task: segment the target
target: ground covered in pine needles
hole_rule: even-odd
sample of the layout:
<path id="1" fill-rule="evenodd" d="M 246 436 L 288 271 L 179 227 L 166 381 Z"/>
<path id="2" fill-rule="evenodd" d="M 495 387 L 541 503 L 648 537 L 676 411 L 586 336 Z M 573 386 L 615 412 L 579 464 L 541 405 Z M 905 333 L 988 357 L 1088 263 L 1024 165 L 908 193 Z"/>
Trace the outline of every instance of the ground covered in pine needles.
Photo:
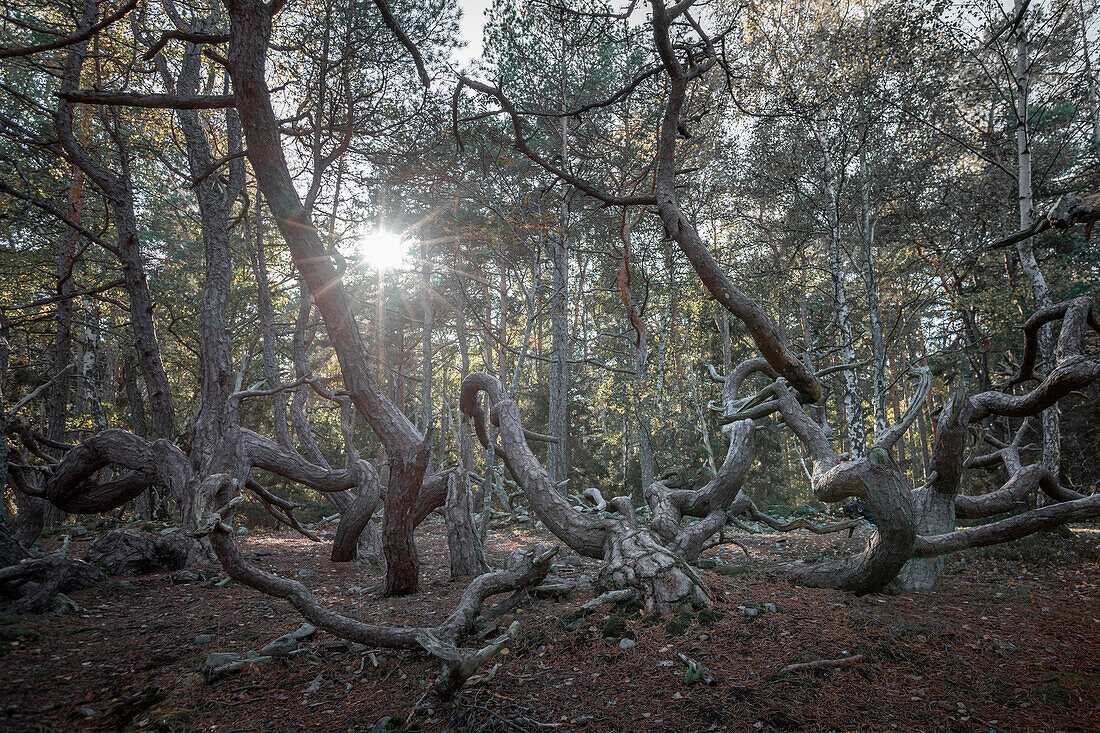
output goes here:
<path id="1" fill-rule="evenodd" d="M 223 579 L 216 567 L 207 568 L 208 582 L 173 585 L 168 574 L 111 580 L 72 596 L 82 610 L 57 617 L 0 615 L 0 728 L 7 730 L 255 730 L 668 731 L 1094 731 L 1100 729 L 1100 528 L 1076 527 L 1071 536 L 1055 534 L 1006 548 L 951 558 L 942 588 L 928 595 L 857 597 L 834 591 L 799 588 L 766 576 L 761 569 L 778 559 L 818 557 L 861 542 L 803 533 L 754 535 L 745 540 L 751 560 L 730 544 L 706 552 L 716 567 L 699 571 L 715 592 L 715 608 L 668 619 L 649 618 L 630 607 L 606 608 L 579 619 L 574 612 L 591 594 L 532 602 L 497 622 L 503 627 L 515 617 L 523 625 L 489 681 L 465 689 L 453 703 L 442 704 L 428 693 L 438 665 L 425 654 L 361 648 L 319 631 L 294 654 L 208 683 L 202 672 L 208 653 L 252 651 L 296 628 L 302 619 L 288 604 Z M 254 534 L 241 540 L 245 552 L 263 567 L 302 579 L 323 602 L 375 623 L 433 625 L 445 616 L 465 584 L 448 579 L 445 530 L 441 522 L 430 518 L 417 534 L 422 563 L 421 593 L 405 599 L 379 599 L 380 576 L 374 568 L 329 563 L 327 547 L 287 533 Z M 491 557 L 498 562 L 516 547 L 553 538 L 515 525 L 501 525 L 490 536 Z M 563 555 L 556 570 L 561 577 L 596 576 L 596 563 Z M 780 672 L 793 663 L 865 656 L 833 669 Z M 714 684 L 686 668 L 679 653 L 705 666 Z"/>

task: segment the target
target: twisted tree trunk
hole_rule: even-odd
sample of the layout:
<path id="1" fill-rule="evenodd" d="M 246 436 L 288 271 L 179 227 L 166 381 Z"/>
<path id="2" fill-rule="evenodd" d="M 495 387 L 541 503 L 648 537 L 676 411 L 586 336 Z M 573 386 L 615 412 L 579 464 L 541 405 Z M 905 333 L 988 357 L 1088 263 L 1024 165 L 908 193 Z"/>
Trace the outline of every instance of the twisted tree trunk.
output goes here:
<path id="1" fill-rule="evenodd" d="M 339 361 L 345 387 L 356 407 L 383 444 L 387 453 L 390 469 L 383 522 L 383 548 L 387 563 L 385 589 L 390 596 L 411 593 L 417 589 L 418 567 L 410 514 L 415 506 L 430 453 L 430 445 L 395 404 L 389 400 L 378 386 L 373 367 L 369 363 L 350 303 L 336 269 L 296 191 L 283 151 L 279 131 L 265 77 L 265 58 L 271 32 L 271 9 L 259 0 L 227 0 L 231 35 L 227 63 L 251 162 L 257 181 L 302 277 L 310 288 Z"/>
<path id="2" fill-rule="evenodd" d="M 683 559 L 670 552 L 652 531 L 638 526 L 628 499 L 619 496 L 613 503 L 622 518 L 599 518 L 580 513 L 558 490 L 550 475 L 530 450 L 520 419 L 518 407 L 497 379 L 485 373 L 473 373 L 463 381 L 460 404 L 463 413 L 474 421 L 474 426 L 483 445 L 488 445 L 489 438 L 484 414 L 477 400 L 482 391 L 488 395 L 492 423 L 498 427 L 500 444 L 497 450 L 536 513 L 549 530 L 580 554 L 607 561 L 607 565 L 601 573 L 600 582 L 610 589 L 632 589 L 649 611 L 665 614 L 713 602 L 709 592 Z"/>

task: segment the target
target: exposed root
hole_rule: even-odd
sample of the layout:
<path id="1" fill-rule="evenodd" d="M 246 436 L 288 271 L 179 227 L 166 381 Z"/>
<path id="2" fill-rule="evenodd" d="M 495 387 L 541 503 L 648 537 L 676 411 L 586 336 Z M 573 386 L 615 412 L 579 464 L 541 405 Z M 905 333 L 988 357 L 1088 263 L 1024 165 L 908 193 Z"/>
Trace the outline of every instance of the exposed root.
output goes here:
<path id="1" fill-rule="evenodd" d="M 587 602 L 580 607 L 581 611 L 588 612 L 592 611 L 604 605 L 622 603 L 637 597 L 637 590 L 627 588 L 607 591 Z"/>
<path id="2" fill-rule="evenodd" d="M 72 590 L 88 587 L 107 577 L 101 570 L 81 560 L 74 560 L 67 557 L 68 536 L 58 552 L 39 558 L 25 558 L 20 562 L 0 569 L 0 596 L 15 598 L 7 609 L 11 613 L 38 613 L 49 609 L 58 598 L 75 607 L 74 603 L 61 594 L 61 589 Z"/>

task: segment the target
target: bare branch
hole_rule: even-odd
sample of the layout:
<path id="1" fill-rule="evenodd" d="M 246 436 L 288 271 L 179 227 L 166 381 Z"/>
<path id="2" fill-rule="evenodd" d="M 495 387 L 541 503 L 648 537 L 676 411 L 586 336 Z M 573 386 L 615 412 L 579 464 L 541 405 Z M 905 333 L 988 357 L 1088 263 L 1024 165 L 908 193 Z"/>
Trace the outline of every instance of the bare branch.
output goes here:
<path id="1" fill-rule="evenodd" d="M 128 0 L 128 2 L 117 11 L 100 22 L 79 31 L 69 36 L 50 42 L 34 46 L 24 47 L 15 47 L 0 49 L 0 59 L 26 56 L 47 51 L 58 49 L 77 44 L 87 40 L 100 31 L 121 19 L 138 6 L 138 0 Z"/>
<path id="2" fill-rule="evenodd" d="M 124 106 L 143 108 L 197 110 L 204 109 L 221 109 L 234 107 L 236 103 L 233 95 L 201 95 L 149 94 L 88 90 L 55 91 L 54 95 L 69 102 L 86 104 Z"/>

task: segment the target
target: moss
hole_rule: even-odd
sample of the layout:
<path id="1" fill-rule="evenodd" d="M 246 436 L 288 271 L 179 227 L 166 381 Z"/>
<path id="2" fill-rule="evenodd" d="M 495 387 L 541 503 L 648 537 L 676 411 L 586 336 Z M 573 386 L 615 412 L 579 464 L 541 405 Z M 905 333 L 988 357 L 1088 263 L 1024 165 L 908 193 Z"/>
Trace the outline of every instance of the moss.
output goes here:
<path id="1" fill-rule="evenodd" d="M 789 505 L 781 504 L 772 504 L 767 507 L 766 513 L 774 517 L 783 518 L 791 517 L 793 510 Z"/>
<path id="2" fill-rule="evenodd" d="M 697 614 L 696 618 L 699 623 L 707 626 L 712 625 L 722 618 L 721 614 L 711 609 L 704 609 Z"/>
<path id="3" fill-rule="evenodd" d="M 685 634 L 690 627 L 694 619 L 693 615 L 687 612 L 681 612 L 681 613 L 669 619 L 665 624 L 666 634 L 670 636 L 680 636 Z"/>
<path id="4" fill-rule="evenodd" d="M 756 572 L 756 568 L 745 565 L 725 565 L 716 568 L 715 572 L 722 575 L 730 577 L 734 577 L 753 574 Z"/>
<path id="5" fill-rule="evenodd" d="M 603 626 L 603 637 L 613 637 L 618 638 L 625 632 L 627 625 L 626 620 L 623 616 L 615 614 L 610 616 L 605 622 Z"/>
<path id="6" fill-rule="evenodd" d="M 818 509 L 812 504 L 807 502 L 802 504 L 793 511 L 793 516 L 798 517 L 811 517 L 818 514 Z"/>
<path id="7" fill-rule="evenodd" d="M 1066 708 L 1071 701 L 1070 691 L 1057 680 L 1053 680 L 1037 686 L 1030 693 L 1033 700 L 1037 703 L 1049 708 L 1058 710 Z"/>

